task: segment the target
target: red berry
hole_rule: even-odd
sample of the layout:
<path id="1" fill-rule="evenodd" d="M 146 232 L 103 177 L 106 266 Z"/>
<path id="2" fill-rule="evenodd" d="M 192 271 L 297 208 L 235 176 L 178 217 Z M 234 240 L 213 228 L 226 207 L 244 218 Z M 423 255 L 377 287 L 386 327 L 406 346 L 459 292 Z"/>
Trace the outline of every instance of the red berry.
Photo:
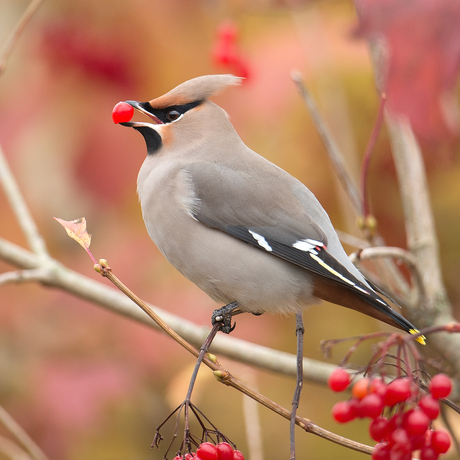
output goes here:
<path id="1" fill-rule="evenodd" d="M 226 66 L 234 64 L 237 60 L 237 52 L 234 45 L 230 43 L 223 42 L 216 45 L 213 51 L 213 59 L 217 65 L 222 65 Z"/>
<path id="2" fill-rule="evenodd" d="M 387 391 L 384 400 L 385 405 L 392 407 L 397 404 L 407 400 L 411 395 L 411 383 L 410 379 L 406 378 L 400 378 L 392 381 L 387 387 Z"/>
<path id="3" fill-rule="evenodd" d="M 238 56 L 234 63 L 234 72 L 236 76 L 243 77 L 247 82 L 247 80 L 250 76 L 250 72 L 249 65 L 241 56 Z"/>
<path id="4" fill-rule="evenodd" d="M 223 442 L 216 446 L 218 454 L 218 460 L 233 460 L 234 456 L 234 452 L 233 448 L 229 443 Z"/>
<path id="5" fill-rule="evenodd" d="M 371 392 L 377 394 L 383 398 L 385 397 L 387 390 L 387 385 L 383 380 L 379 379 L 373 379 L 371 385 Z"/>
<path id="6" fill-rule="evenodd" d="M 209 442 L 204 442 L 203 444 L 202 442 L 196 452 L 198 459 L 203 460 L 218 460 L 218 454 L 217 447 L 213 444 Z"/>
<path id="7" fill-rule="evenodd" d="M 450 437 L 448 433 L 442 430 L 436 430 L 432 432 L 431 441 L 431 446 L 436 453 L 441 454 L 446 453 L 451 445 L 451 441 Z"/>
<path id="8" fill-rule="evenodd" d="M 391 434 L 390 441 L 390 445 L 397 446 L 397 448 L 402 449 L 408 448 L 410 447 L 410 443 L 409 438 L 407 431 L 403 428 L 398 428 Z"/>
<path id="9" fill-rule="evenodd" d="M 387 419 L 383 417 L 377 417 L 370 423 L 369 428 L 369 433 L 372 439 L 378 442 L 384 440 L 388 432 L 389 424 Z"/>
<path id="10" fill-rule="evenodd" d="M 372 460 L 390 460 L 390 454 L 391 450 L 387 443 L 380 443 L 375 446 L 371 456 Z"/>
<path id="11" fill-rule="evenodd" d="M 349 405 L 354 415 L 354 417 L 360 418 L 364 418 L 366 416 L 364 412 L 361 404 L 361 400 L 360 400 L 356 398 L 351 398 L 348 402 Z"/>
<path id="12" fill-rule="evenodd" d="M 426 446 L 421 449 L 420 458 L 420 460 L 438 460 L 439 456 L 439 454 L 435 452 L 433 448 L 429 446 Z"/>
<path id="13" fill-rule="evenodd" d="M 383 401 L 381 397 L 377 394 L 369 394 L 362 399 L 360 403 L 360 408 L 364 416 L 374 419 L 380 416 L 384 407 Z"/>
<path id="14" fill-rule="evenodd" d="M 333 371 L 329 377 L 328 381 L 328 385 L 331 390 L 335 392 L 340 392 L 345 390 L 348 386 L 350 382 L 350 375 L 344 368 L 338 368 Z"/>
<path id="15" fill-rule="evenodd" d="M 423 435 L 415 436 L 411 436 L 411 440 L 410 438 L 411 443 L 411 447 L 412 451 L 415 451 L 421 449 L 425 444 L 426 437 L 424 433 Z"/>
<path id="16" fill-rule="evenodd" d="M 390 418 L 388 419 L 387 434 L 387 440 L 393 432 L 399 427 L 401 418 L 399 414 L 397 413 Z"/>
<path id="17" fill-rule="evenodd" d="M 353 386 L 352 391 L 352 395 L 359 400 L 363 399 L 367 394 L 369 394 L 371 389 L 370 384 L 370 380 L 369 378 L 365 378 L 356 382 Z"/>
<path id="18" fill-rule="evenodd" d="M 411 455 L 410 451 L 394 447 L 391 451 L 391 452 L 390 456 L 391 460 L 411 460 Z"/>
<path id="19" fill-rule="evenodd" d="M 450 378 L 445 374 L 439 374 L 434 376 L 431 381 L 429 385 L 429 390 L 433 398 L 438 399 L 442 398 L 446 398 L 451 393 L 452 387 L 452 382 Z"/>
<path id="20" fill-rule="evenodd" d="M 197 457 L 196 453 L 192 453 L 194 452 L 190 453 L 186 453 L 185 456 L 185 460 L 190 460 L 197 459 Z M 182 457 L 181 458 L 182 460 Z"/>
<path id="21" fill-rule="evenodd" d="M 332 411 L 333 418 L 340 423 L 346 423 L 354 419 L 355 415 L 349 403 L 345 401 L 340 401 L 333 406 Z"/>
<path id="22" fill-rule="evenodd" d="M 228 42 L 232 42 L 236 40 L 238 33 L 238 29 L 237 25 L 230 21 L 225 21 L 219 26 L 218 33 L 219 38 L 223 41 Z"/>
<path id="23" fill-rule="evenodd" d="M 410 436 L 420 436 L 425 434 L 428 429 L 430 421 L 429 417 L 421 410 L 415 410 L 410 412 L 404 421 L 404 426 Z"/>
<path id="24" fill-rule="evenodd" d="M 239 450 L 235 450 L 233 456 L 233 460 L 244 460 L 244 456 L 243 455 Z"/>
<path id="25" fill-rule="evenodd" d="M 124 102 L 118 102 L 114 107 L 112 113 L 112 118 L 114 123 L 116 123 L 129 122 L 131 119 L 134 113 L 134 108 L 130 105 Z"/>
<path id="26" fill-rule="evenodd" d="M 431 396 L 429 395 L 425 395 L 420 399 L 418 404 L 421 410 L 432 420 L 436 419 L 439 416 L 440 410 L 439 402 Z"/>

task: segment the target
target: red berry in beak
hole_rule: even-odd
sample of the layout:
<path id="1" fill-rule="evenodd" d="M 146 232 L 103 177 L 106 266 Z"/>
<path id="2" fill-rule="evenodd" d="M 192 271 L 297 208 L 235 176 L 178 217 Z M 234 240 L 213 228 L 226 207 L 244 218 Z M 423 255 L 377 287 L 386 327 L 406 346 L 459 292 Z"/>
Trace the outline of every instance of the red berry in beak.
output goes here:
<path id="1" fill-rule="evenodd" d="M 124 122 L 129 122 L 131 119 L 134 113 L 134 108 L 130 105 L 124 102 L 118 102 L 113 109 L 112 114 L 112 118 L 114 122 L 116 124 Z"/>

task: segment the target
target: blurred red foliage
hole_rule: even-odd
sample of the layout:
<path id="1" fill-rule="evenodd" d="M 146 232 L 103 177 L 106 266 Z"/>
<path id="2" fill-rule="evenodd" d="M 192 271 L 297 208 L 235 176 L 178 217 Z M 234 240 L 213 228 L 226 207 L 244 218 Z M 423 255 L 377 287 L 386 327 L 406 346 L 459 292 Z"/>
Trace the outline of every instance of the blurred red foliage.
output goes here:
<path id="1" fill-rule="evenodd" d="M 407 0 L 403 2 L 396 0 L 355 0 L 360 22 L 358 34 L 372 38 L 385 37 L 389 50 L 388 67 L 385 72 L 385 89 L 388 99 L 387 108 L 395 113 L 405 115 L 410 119 L 413 129 L 422 140 L 437 143 L 458 137 L 459 133 L 458 107 L 454 105 L 452 96 L 458 77 L 460 65 L 460 3 L 455 0 Z"/>
<path id="2" fill-rule="evenodd" d="M 55 70 L 66 70 L 78 68 L 87 78 L 94 78 L 125 87 L 131 87 L 135 76 L 127 47 L 112 34 L 106 34 L 84 27 L 83 22 L 62 21 L 51 23 L 44 27 L 40 45 L 41 51 Z"/>

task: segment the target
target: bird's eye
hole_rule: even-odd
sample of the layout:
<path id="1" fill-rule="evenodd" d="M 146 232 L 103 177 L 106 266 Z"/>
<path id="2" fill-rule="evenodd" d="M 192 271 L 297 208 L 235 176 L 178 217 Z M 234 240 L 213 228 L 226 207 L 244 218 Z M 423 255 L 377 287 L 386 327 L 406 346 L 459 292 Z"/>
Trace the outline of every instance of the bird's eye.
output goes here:
<path id="1" fill-rule="evenodd" d="M 181 114 L 176 110 L 171 110 L 166 114 L 166 118 L 170 121 L 174 121 L 178 119 L 179 118 Z"/>

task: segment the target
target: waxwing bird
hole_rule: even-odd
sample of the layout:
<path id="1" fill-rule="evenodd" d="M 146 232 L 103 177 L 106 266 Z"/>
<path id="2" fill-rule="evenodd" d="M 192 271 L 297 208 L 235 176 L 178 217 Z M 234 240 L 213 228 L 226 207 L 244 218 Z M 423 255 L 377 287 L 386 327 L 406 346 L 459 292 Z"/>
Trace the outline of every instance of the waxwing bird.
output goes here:
<path id="1" fill-rule="evenodd" d="M 380 296 L 348 258 L 326 212 L 311 191 L 299 181 L 246 146 L 236 132 L 225 110 L 207 99 L 229 86 L 241 84 L 241 79 L 231 75 L 210 75 L 192 79 L 178 86 L 166 94 L 148 102 L 125 101 L 150 119 L 148 123 L 132 121 L 120 124 L 136 129 L 144 136 L 148 153 L 138 175 L 138 190 L 143 216 L 149 235 L 170 263 L 217 302 L 228 306 L 227 311 L 236 310 L 258 314 L 265 312 L 297 312 L 321 299 L 358 311 L 413 334 L 418 333 L 417 329 L 396 311 Z"/>

